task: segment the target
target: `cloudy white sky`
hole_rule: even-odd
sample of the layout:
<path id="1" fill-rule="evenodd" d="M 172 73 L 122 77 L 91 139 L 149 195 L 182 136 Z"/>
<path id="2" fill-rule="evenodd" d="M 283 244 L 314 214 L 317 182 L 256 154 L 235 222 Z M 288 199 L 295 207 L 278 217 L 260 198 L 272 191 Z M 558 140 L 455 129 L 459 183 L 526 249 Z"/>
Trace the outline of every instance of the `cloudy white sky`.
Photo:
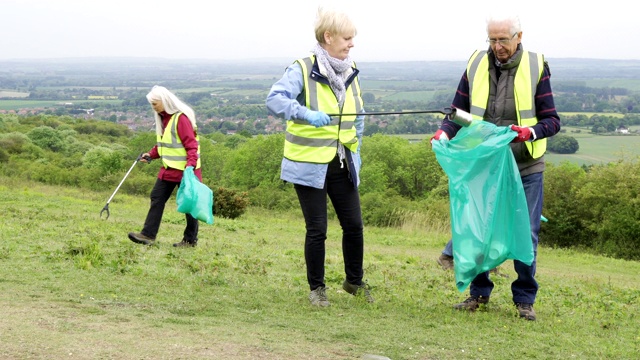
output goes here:
<path id="1" fill-rule="evenodd" d="M 350 13 L 359 31 L 350 56 L 357 61 L 452 60 L 466 60 L 474 49 L 486 47 L 485 19 L 493 8 L 507 8 L 520 16 L 523 28 L 523 44 L 526 49 L 541 52 L 550 58 L 640 59 L 640 19 L 629 0 L 612 0 L 597 2 L 555 0 L 517 1 L 442 0 L 425 2 L 418 0 L 309 0 L 295 1 L 273 0 L 155 0 L 109 0 L 101 1 L 79 0 L 2 0 L 0 7 L 0 60 L 15 59 L 118 56 L 206 59 L 296 58 L 306 54 L 314 46 L 313 24 L 318 5 L 341 6 Z"/>

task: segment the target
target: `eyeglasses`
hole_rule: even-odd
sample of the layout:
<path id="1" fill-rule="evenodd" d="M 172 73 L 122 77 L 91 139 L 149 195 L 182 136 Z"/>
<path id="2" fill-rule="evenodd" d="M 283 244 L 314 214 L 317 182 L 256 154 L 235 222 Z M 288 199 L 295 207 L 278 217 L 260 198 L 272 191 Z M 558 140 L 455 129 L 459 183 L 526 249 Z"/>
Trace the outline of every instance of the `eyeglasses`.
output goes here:
<path id="1" fill-rule="evenodd" d="M 491 46 L 495 46 L 498 43 L 502 46 L 504 47 L 510 44 L 510 43 L 517 34 L 517 32 L 513 34 L 511 38 L 507 39 L 488 39 L 485 41 L 491 45 Z"/>

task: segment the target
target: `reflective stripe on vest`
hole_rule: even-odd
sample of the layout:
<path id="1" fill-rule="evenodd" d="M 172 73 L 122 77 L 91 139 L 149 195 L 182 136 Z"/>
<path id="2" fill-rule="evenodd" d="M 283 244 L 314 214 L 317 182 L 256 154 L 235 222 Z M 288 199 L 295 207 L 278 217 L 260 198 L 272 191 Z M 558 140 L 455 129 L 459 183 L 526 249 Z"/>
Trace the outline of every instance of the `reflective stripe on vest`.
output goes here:
<path id="1" fill-rule="evenodd" d="M 333 117 L 329 125 L 317 128 L 302 119 L 292 119 L 287 121 L 284 150 L 284 157 L 294 161 L 318 163 L 329 163 L 335 156 L 339 142 L 353 152 L 357 151 L 358 142 L 356 137 L 355 120 L 356 116 Z M 345 90 L 345 100 L 341 110 L 339 106 L 337 99 L 330 86 L 319 82 L 315 79 L 318 75 L 312 72 L 315 55 L 307 58 L 296 60 L 302 68 L 303 76 L 303 90 L 305 94 L 305 106 L 314 111 L 322 111 L 329 114 L 348 113 L 360 113 L 362 109 L 362 102 L 359 83 L 357 76 Z"/>
<path id="2" fill-rule="evenodd" d="M 542 76 L 544 60 L 543 55 L 524 51 L 514 79 L 514 92 L 517 120 L 519 126 L 534 126 L 537 122 L 535 104 L 536 87 Z M 470 102 L 470 112 L 473 118 L 482 120 L 488 103 L 490 87 L 489 70 L 489 57 L 486 51 L 476 51 L 471 57 L 467 65 L 467 75 L 469 80 Z M 526 147 L 533 158 L 539 158 L 546 152 L 547 139 L 541 139 L 534 142 L 525 142 Z M 532 79 L 536 79 L 535 83 Z"/>
<path id="3" fill-rule="evenodd" d="M 162 136 L 157 135 L 157 149 L 162 161 L 164 167 L 184 170 L 187 162 L 187 153 L 177 133 L 178 118 L 183 113 L 179 112 L 174 114 L 173 114 L 166 127 L 165 128 Z M 198 158 L 196 166 L 196 169 L 201 167 L 199 137 L 196 132 L 195 138 L 198 143 Z"/>

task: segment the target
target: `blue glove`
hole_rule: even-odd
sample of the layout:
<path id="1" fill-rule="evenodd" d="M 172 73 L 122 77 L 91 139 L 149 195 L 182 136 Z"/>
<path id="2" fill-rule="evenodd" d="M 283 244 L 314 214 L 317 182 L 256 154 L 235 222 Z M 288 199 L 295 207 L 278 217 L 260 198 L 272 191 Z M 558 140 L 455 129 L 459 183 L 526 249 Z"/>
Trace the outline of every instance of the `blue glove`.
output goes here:
<path id="1" fill-rule="evenodd" d="M 308 121 L 311 125 L 315 126 L 316 128 L 319 127 L 327 125 L 331 122 L 331 119 L 326 113 L 318 111 L 309 110 L 304 114 L 304 119 Z"/>

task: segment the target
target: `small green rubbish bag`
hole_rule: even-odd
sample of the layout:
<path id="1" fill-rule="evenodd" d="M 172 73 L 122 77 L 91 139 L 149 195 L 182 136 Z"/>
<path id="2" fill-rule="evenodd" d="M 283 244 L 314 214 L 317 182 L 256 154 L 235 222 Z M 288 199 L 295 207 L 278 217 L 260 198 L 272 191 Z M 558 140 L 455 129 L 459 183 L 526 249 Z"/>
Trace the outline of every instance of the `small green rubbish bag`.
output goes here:
<path id="1" fill-rule="evenodd" d="M 464 291 L 478 274 L 491 270 L 509 259 L 521 261 L 530 266 L 534 258 L 530 227 L 528 208 L 519 171 L 509 145 L 516 133 L 508 127 L 499 127 L 487 121 L 473 121 L 469 127 L 463 127 L 451 141 L 444 140 L 434 141 L 432 145 L 437 160 L 448 177 L 450 197 L 450 215 L 453 245 L 454 267 L 456 286 L 460 292 Z"/>
<path id="2" fill-rule="evenodd" d="M 208 224 L 213 224 L 213 193 L 211 189 L 200 181 L 194 173 L 193 167 L 190 166 L 185 168 L 181 182 L 176 197 L 177 211 L 182 213 L 189 214 L 195 218 Z"/>

